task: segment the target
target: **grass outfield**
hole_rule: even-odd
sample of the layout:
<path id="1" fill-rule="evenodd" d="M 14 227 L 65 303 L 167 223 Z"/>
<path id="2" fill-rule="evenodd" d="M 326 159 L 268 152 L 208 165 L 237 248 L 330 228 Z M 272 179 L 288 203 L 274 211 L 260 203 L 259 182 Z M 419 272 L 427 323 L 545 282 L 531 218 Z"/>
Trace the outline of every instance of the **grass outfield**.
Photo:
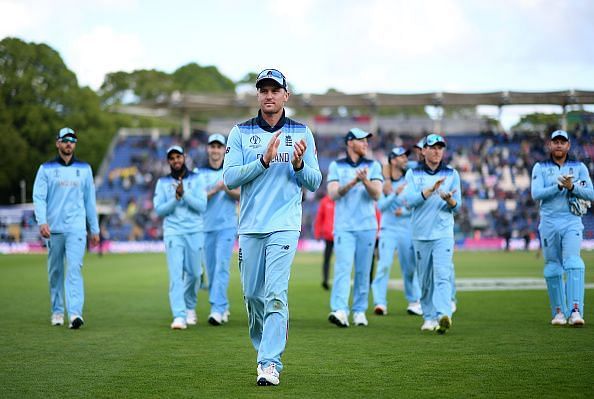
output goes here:
<path id="1" fill-rule="evenodd" d="M 236 263 L 233 263 L 230 289 L 231 323 L 221 327 L 207 325 L 208 303 L 206 291 L 199 291 L 199 326 L 183 331 L 171 331 L 167 292 L 168 285 L 164 254 L 127 255 L 87 256 L 85 268 L 85 326 L 77 331 L 49 325 L 49 298 L 44 256 L 30 255 L 0 256 L 0 397 L 82 397 L 97 398 L 230 397 L 288 397 L 311 398 L 340 397 L 368 398 L 383 397 L 439 398 L 446 397 L 590 397 L 594 391 L 594 290 L 586 290 L 586 327 L 579 329 L 550 327 L 547 293 L 543 290 L 526 291 L 458 292 L 459 310 L 454 316 L 452 329 L 444 336 L 420 332 L 421 318 L 405 315 L 403 292 L 389 291 L 390 313 L 387 317 L 369 316 L 370 326 L 339 329 L 327 321 L 329 293 L 320 288 L 320 254 L 298 254 L 292 272 L 290 291 L 291 328 L 280 385 L 276 387 L 256 387 L 256 356 L 247 335 L 247 324 Z M 460 252 L 455 255 L 456 277 L 542 277 L 542 259 L 536 259 L 533 253 Z M 594 252 L 584 252 L 587 269 L 586 282 L 594 282 Z"/>

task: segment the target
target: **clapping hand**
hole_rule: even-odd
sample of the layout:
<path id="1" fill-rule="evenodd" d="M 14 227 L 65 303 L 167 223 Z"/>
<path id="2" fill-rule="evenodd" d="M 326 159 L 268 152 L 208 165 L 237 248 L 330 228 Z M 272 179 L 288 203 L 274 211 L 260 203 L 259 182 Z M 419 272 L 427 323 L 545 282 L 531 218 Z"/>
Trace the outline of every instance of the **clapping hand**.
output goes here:
<path id="1" fill-rule="evenodd" d="M 303 166 L 303 156 L 307 147 L 306 141 L 302 139 L 297 142 L 295 142 L 294 147 L 294 151 L 293 155 L 292 160 L 293 169 L 297 170 L 302 168 Z"/>
<path id="2" fill-rule="evenodd" d="M 177 185 L 175 194 L 176 196 L 176 200 L 180 201 L 184 194 L 184 189 L 182 177 L 180 176 L 178 180 L 178 184 Z"/>
<path id="3" fill-rule="evenodd" d="M 573 188 L 573 175 L 560 175 L 558 179 L 559 186 L 571 191 Z"/>

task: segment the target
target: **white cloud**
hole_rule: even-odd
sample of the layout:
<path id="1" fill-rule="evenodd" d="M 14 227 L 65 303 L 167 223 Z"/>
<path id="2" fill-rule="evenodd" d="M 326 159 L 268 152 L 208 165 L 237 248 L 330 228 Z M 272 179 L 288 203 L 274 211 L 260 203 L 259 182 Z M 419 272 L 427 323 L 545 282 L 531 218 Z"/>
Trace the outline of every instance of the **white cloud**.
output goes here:
<path id="1" fill-rule="evenodd" d="M 39 11 L 28 2 L 23 2 L 7 0 L 0 0 L 0 38 L 11 36 L 19 36 L 23 33 L 35 27 L 40 22 L 41 18 Z"/>
<path id="2" fill-rule="evenodd" d="M 107 26 L 98 26 L 77 38 L 71 45 L 67 52 L 71 56 L 66 59 L 67 64 L 77 73 L 80 85 L 88 85 L 94 89 L 99 88 L 107 72 L 130 71 L 134 69 L 147 68 L 145 64 L 145 52 L 140 38 L 133 34 L 118 32 Z"/>

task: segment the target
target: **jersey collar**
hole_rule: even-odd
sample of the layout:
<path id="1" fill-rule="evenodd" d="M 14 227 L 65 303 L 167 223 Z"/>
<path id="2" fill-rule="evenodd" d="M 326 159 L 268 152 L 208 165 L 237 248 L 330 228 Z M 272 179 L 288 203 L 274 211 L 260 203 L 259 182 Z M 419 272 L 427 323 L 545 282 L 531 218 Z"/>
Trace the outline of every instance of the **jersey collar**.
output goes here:
<path id="1" fill-rule="evenodd" d="M 279 120 L 275 126 L 270 126 L 263 118 L 261 112 L 261 110 L 258 111 L 258 115 L 256 119 L 259 127 L 264 130 L 271 133 L 276 131 L 282 128 L 284 125 L 286 121 L 285 110 L 283 109 L 282 117 Z"/>
<path id="2" fill-rule="evenodd" d="M 422 167 L 425 172 L 431 175 L 433 175 L 438 174 L 441 170 L 445 169 L 445 166 L 442 160 L 434 171 L 429 168 L 427 164 L 426 164 L 424 160 L 422 163 Z"/>
<path id="3" fill-rule="evenodd" d="M 63 158 L 58 155 L 57 155 L 55 159 L 55 161 L 64 166 L 69 166 L 73 164 L 73 163 L 78 160 L 73 156 L 71 157 L 70 162 L 66 163 L 63 159 Z"/>

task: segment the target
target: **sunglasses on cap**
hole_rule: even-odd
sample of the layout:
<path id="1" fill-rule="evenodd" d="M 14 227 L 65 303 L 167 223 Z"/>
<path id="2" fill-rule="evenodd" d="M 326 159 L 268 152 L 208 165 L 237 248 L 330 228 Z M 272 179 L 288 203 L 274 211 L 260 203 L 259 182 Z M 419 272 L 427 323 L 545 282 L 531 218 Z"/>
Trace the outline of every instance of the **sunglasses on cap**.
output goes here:
<path id="1" fill-rule="evenodd" d="M 75 137 L 69 136 L 67 136 L 60 139 L 59 140 L 60 142 L 65 143 L 77 143 L 77 139 Z"/>
<path id="2" fill-rule="evenodd" d="M 432 134 L 428 136 L 427 137 L 425 141 L 425 146 L 433 146 L 440 143 L 445 147 L 446 145 L 445 139 L 441 136 L 437 134 Z"/>
<path id="3" fill-rule="evenodd" d="M 258 76 L 256 82 L 256 87 L 260 87 L 259 86 L 260 81 L 267 79 L 271 79 L 277 82 L 281 87 L 286 89 L 287 85 L 285 76 L 279 71 L 275 69 L 266 69 L 261 71 Z"/>

